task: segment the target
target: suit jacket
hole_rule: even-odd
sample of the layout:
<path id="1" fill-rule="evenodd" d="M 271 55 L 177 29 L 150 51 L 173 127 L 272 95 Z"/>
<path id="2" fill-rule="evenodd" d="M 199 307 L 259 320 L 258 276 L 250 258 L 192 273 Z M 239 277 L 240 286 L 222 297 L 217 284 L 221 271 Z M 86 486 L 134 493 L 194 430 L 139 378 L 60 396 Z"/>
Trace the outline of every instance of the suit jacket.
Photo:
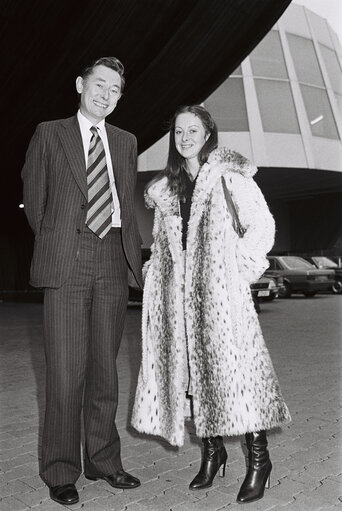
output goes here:
<path id="1" fill-rule="evenodd" d="M 77 259 L 81 239 L 85 225 L 87 210 L 87 192 L 86 169 L 81 135 L 77 117 L 40 123 L 29 145 L 22 174 L 24 186 L 24 200 L 25 212 L 35 237 L 30 283 L 36 287 L 60 287 L 68 278 Z M 105 123 L 118 195 L 121 208 L 122 236 L 123 246 L 129 269 L 136 285 L 142 287 L 141 268 L 141 240 L 138 229 L 134 205 L 134 194 L 136 179 L 137 144 L 135 136 L 114 126 Z"/>

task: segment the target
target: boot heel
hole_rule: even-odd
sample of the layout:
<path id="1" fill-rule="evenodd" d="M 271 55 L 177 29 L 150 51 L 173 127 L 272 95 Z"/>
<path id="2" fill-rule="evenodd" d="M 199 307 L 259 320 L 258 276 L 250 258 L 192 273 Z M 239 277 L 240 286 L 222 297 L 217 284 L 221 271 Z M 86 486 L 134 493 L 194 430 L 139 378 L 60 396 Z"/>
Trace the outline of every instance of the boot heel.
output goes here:
<path id="1" fill-rule="evenodd" d="M 265 487 L 268 489 L 270 488 L 270 473 L 266 481 Z"/>
<path id="2" fill-rule="evenodd" d="M 225 477 L 226 466 L 226 462 L 222 464 L 219 469 L 219 476 L 223 478 L 224 477 Z"/>

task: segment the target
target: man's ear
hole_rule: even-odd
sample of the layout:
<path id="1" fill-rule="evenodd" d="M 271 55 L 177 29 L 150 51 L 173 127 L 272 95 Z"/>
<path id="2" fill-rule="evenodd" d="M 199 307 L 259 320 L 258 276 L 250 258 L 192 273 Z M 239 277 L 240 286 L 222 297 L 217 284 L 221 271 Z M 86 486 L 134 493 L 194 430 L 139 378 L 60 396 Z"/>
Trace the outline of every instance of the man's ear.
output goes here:
<path id="1" fill-rule="evenodd" d="M 79 75 L 76 79 L 76 89 L 79 94 L 81 94 L 83 92 L 83 88 L 84 82 L 82 77 L 80 76 Z"/>

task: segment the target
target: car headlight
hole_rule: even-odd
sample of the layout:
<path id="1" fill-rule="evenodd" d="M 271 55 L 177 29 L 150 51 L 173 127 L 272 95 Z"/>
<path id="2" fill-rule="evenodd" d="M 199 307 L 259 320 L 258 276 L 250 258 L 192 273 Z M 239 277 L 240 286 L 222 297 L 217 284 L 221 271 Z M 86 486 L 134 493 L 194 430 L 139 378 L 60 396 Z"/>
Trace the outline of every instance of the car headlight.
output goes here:
<path id="1" fill-rule="evenodd" d="M 276 284 L 274 280 L 273 279 L 269 281 L 269 283 L 268 288 L 271 289 L 276 287 Z"/>

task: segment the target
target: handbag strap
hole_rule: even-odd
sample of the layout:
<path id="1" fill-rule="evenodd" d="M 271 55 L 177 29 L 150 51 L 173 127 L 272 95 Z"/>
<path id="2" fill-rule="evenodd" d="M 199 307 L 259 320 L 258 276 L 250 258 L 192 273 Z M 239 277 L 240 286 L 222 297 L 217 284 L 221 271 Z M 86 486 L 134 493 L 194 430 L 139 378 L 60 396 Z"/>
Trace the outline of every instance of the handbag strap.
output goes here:
<path id="1" fill-rule="evenodd" d="M 241 238 L 245 235 L 246 230 L 242 225 L 239 218 L 235 204 L 231 195 L 227 187 L 225 180 L 223 176 L 221 176 L 221 179 L 225 197 L 228 210 L 230 213 L 233 219 L 233 226 L 239 237 Z"/>

